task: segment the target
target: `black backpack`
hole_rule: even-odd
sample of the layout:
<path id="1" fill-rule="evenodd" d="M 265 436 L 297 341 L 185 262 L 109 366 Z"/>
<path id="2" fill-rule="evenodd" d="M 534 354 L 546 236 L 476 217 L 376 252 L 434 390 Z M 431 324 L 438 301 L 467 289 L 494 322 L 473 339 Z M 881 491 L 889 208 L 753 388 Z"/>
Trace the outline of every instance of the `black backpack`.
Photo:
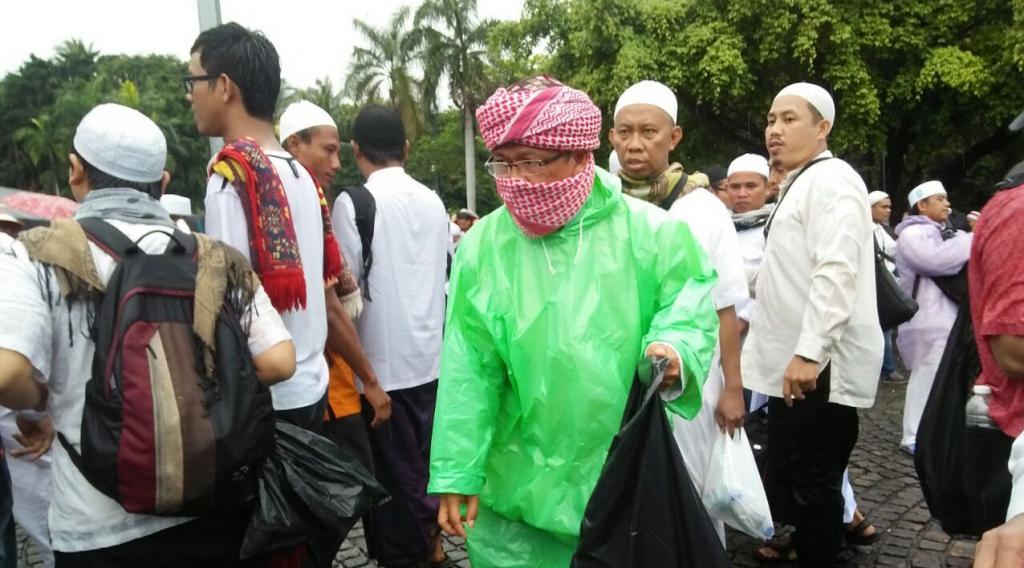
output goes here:
<path id="1" fill-rule="evenodd" d="M 118 262 L 97 307 L 91 332 L 96 344 L 91 377 L 85 388 L 80 454 L 61 434 L 60 441 L 78 469 L 93 486 L 122 505 L 130 513 L 173 516 L 232 511 L 252 503 L 260 464 L 274 444 L 274 419 L 269 389 L 258 382 L 239 315 L 227 297 L 216 321 L 214 371 L 209 373 L 204 360 L 205 346 L 193 332 L 195 290 L 198 266 L 196 237 L 175 231 L 164 254 L 147 254 L 114 227 L 96 218 L 79 221 L 89 239 Z"/>
<path id="2" fill-rule="evenodd" d="M 372 244 L 375 227 L 376 203 L 374 197 L 363 184 L 352 187 L 345 187 L 340 190 L 348 194 L 352 200 L 357 231 L 360 237 L 362 254 L 362 270 L 360 287 L 366 300 L 372 300 L 369 293 L 368 278 L 373 263 Z"/>

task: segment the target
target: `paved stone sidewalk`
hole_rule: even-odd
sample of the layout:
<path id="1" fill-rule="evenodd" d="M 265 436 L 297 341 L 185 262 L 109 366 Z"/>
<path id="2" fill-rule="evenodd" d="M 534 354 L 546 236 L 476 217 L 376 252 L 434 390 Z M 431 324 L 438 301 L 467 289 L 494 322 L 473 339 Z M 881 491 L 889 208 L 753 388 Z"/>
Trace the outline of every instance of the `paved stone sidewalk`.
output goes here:
<path id="1" fill-rule="evenodd" d="M 911 457 L 898 450 L 905 386 L 884 383 L 880 386 L 875 408 L 860 413 L 860 437 L 851 459 L 850 472 L 860 510 L 871 520 L 882 535 L 872 547 L 859 547 L 848 555 L 848 565 L 858 567 L 906 566 L 913 568 L 970 567 L 973 558 L 975 543 L 972 539 L 954 539 L 944 534 L 930 518 L 915 472 Z M 362 529 L 357 525 L 339 553 L 335 566 L 347 568 L 376 567 L 367 557 Z M 728 541 L 730 555 L 736 567 L 759 566 L 754 554 L 758 543 L 743 535 L 730 533 Z M 459 567 L 468 567 L 464 545 L 460 540 L 446 540 L 446 548 Z"/>
<path id="2" fill-rule="evenodd" d="M 874 546 L 859 548 L 848 555 L 849 566 L 872 567 L 904 566 L 915 568 L 970 567 L 973 558 L 975 542 L 970 539 L 954 539 L 944 534 L 930 518 L 910 457 L 898 450 L 905 386 L 882 383 L 875 407 L 860 414 L 860 437 L 851 459 L 850 472 L 860 510 L 871 520 L 882 535 Z M 368 559 L 362 527 L 357 524 L 339 552 L 334 565 L 339 568 L 373 568 L 377 565 Z M 731 532 L 728 539 L 730 556 L 736 567 L 758 567 L 754 554 L 757 544 L 752 538 Z M 462 539 L 445 539 L 445 548 L 458 567 L 470 567 Z M 40 564 L 37 556 L 22 546 L 19 565 L 34 568 Z M 18 539 L 24 544 L 24 534 Z"/>

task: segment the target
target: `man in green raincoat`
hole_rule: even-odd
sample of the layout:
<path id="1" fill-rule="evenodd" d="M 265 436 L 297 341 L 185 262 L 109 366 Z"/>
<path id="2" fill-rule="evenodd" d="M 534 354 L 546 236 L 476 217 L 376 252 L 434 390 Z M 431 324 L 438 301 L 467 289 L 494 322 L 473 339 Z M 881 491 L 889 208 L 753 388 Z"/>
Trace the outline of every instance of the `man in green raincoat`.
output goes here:
<path id="1" fill-rule="evenodd" d="M 432 445 L 429 492 L 441 495 L 440 526 L 449 533 L 466 536 L 473 568 L 529 566 L 568 567 L 577 543 L 583 513 L 619 426 L 638 362 L 645 356 L 668 357 L 671 385 L 663 393 L 671 411 L 690 419 L 701 407 L 701 384 L 708 371 L 719 323 L 710 297 L 716 275 L 685 224 L 671 220 L 657 207 L 622 195 L 614 176 L 595 168 L 592 151 L 600 145 L 601 113 L 585 94 L 548 78 L 535 78 L 498 91 L 476 112 L 482 135 L 493 156 L 487 165 L 505 205 L 479 221 L 463 240 L 454 261 Z"/>

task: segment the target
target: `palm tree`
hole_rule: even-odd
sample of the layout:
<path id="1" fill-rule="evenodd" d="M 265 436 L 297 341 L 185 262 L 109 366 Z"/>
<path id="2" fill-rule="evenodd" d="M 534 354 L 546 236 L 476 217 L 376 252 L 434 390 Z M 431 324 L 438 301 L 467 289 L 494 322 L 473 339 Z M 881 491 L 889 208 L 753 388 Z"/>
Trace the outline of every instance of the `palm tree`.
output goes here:
<path id="1" fill-rule="evenodd" d="M 60 157 L 60 152 L 65 143 L 56 137 L 50 116 L 46 114 L 42 114 L 30 120 L 30 126 L 19 128 L 13 132 L 13 139 L 27 157 L 35 170 L 37 182 L 44 188 L 48 185 L 52 188 L 54 195 L 60 195 L 58 172 L 62 164 Z"/>
<path id="2" fill-rule="evenodd" d="M 484 76 L 486 41 L 491 22 L 476 22 L 477 0 L 426 0 L 417 12 L 416 19 L 417 25 L 424 37 L 424 101 L 434 100 L 440 77 L 446 74 L 452 103 L 462 111 L 463 121 L 467 203 L 467 208 L 476 209 L 475 193 L 476 151 L 474 128 L 474 111 L 480 99 L 479 87 Z M 428 106 L 427 111 L 435 110 Z"/>
<path id="3" fill-rule="evenodd" d="M 416 140 L 424 130 L 424 115 L 420 100 L 421 82 L 413 73 L 421 54 L 422 37 L 419 31 L 410 28 L 412 11 L 405 5 L 395 13 L 385 28 L 378 30 L 358 18 L 353 21 L 355 28 L 368 42 L 367 47 L 356 47 L 353 51 L 344 91 L 354 101 L 383 102 L 396 108 L 401 115 L 409 140 Z"/>

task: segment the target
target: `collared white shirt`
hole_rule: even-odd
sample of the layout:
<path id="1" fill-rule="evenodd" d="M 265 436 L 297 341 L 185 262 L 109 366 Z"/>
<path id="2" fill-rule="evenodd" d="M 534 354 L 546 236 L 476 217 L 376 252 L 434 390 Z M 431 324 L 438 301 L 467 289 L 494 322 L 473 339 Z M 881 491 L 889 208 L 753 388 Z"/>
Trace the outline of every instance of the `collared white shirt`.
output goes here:
<path id="1" fill-rule="evenodd" d="M 865 184 L 857 172 L 845 162 L 826 151 L 816 156 L 833 158 L 816 164 L 796 179 L 797 171 L 792 172 L 784 183 L 782 198 L 775 210 L 756 287 L 757 309 L 742 354 L 742 371 L 746 387 L 781 398 L 784 373 L 791 359 L 797 355 L 819 362 L 820 369 L 831 362 L 830 402 L 861 408 L 873 406 L 882 359 L 884 342 L 877 315 L 872 235 L 873 227 Z"/>
<path id="2" fill-rule="evenodd" d="M 323 273 L 323 216 L 316 187 L 307 170 L 287 153 L 265 151 L 281 180 L 288 200 L 305 279 L 306 293 L 306 309 L 289 310 L 280 315 L 293 338 L 297 362 L 295 373 L 291 379 L 271 386 L 274 410 L 286 410 L 306 407 L 316 403 L 325 395 L 328 385 L 329 371 L 324 353 L 327 336 L 327 320 Z M 221 175 L 214 173 L 209 179 L 205 201 L 206 214 L 205 221 L 207 234 L 235 248 L 251 261 L 250 252 L 249 230 L 246 216 L 237 192 Z"/>
<path id="3" fill-rule="evenodd" d="M 371 174 L 365 184 L 375 200 L 376 208 L 372 246 L 373 262 L 367 283 L 370 298 L 364 300 L 364 309 L 356 323 L 363 347 L 382 387 L 387 391 L 416 387 L 438 379 L 444 317 L 447 256 L 451 240 L 450 221 L 440 198 L 431 190 L 411 177 L 400 166 L 378 170 Z M 332 224 L 341 243 L 346 262 L 358 280 L 362 282 L 362 246 L 355 223 L 355 213 L 350 196 L 342 192 L 335 202 Z"/>
<path id="4" fill-rule="evenodd" d="M 85 302 L 75 302 L 68 306 L 61 297 L 58 282 L 52 268 L 30 260 L 25 247 L 0 233 L 0 315 L 0 320 L 19 324 L 0 326 L 0 347 L 20 353 L 31 362 L 38 380 L 47 384 L 49 391 L 48 407 L 56 430 L 80 451 L 81 425 L 85 399 L 85 387 L 89 378 L 96 344 L 88 339 L 89 317 Z M 188 517 L 151 516 L 127 513 L 122 506 L 93 487 L 72 462 L 62 445 L 55 440 L 52 446 L 52 478 L 49 526 L 53 549 L 64 552 L 88 551 L 119 545 L 192 520 Z M 251 354 L 256 355 L 291 337 L 261 286 L 254 298 L 248 343 Z M 169 241 L 169 227 L 108 221 L 133 241 L 140 239 L 140 247 L 148 254 L 164 252 Z M 109 281 L 117 263 L 98 247 L 89 242 L 94 264 L 101 281 Z"/>

